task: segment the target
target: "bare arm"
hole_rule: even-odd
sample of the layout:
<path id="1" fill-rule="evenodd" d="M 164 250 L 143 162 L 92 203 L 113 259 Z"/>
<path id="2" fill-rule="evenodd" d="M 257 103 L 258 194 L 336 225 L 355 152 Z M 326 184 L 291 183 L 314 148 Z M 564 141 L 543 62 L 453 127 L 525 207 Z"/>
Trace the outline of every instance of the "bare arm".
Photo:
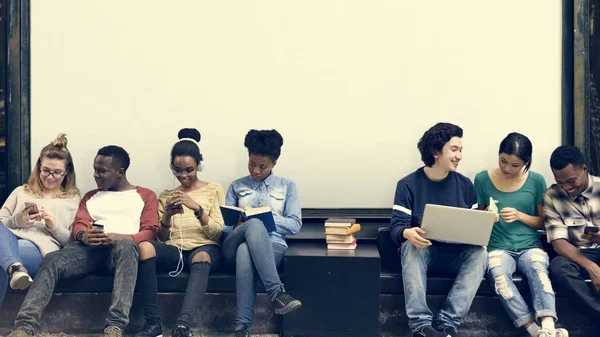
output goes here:
<path id="1" fill-rule="evenodd" d="M 568 241 L 564 239 L 560 239 L 558 240 L 552 241 L 552 245 L 557 254 L 568 258 L 576 263 L 581 267 L 587 270 L 591 266 L 596 264 L 592 261 L 587 258 L 574 246 Z"/>
<path id="2" fill-rule="evenodd" d="M 169 238 L 170 234 L 170 227 L 167 227 L 163 226 L 163 222 L 161 221 L 157 235 L 159 240 L 162 242 L 166 242 Z"/>
<path id="3" fill-rule="evenodd" d="M 544 205 L 537 205 L 536 208 L 536 214 L 537 215 L 533 216 L 519 212 L 520 216 L 519 220 L 523 223 L 530 227 L 537 229 L 544 229 L 543 206 Z"/>

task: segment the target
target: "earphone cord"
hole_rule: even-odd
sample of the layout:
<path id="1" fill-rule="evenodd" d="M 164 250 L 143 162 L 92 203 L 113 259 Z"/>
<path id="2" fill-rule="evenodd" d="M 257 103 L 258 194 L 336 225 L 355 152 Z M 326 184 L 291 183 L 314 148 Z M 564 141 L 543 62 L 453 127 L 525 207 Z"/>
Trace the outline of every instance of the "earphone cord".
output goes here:
<path id="1" fill-rule="evenodd" d="M 172 277 L 176 277 L 183 271 L 184 267 L 183 254 L 182 256 L 183 246 L 183 239 L 182 230 L 181 226 L 179 226 L 180 238 L 180 246 L 177 246 L 176 242 L 175 245 L 177 247 L 179 254 L 179 260 L 176 269 L 173 271 L 169 272 L 169 276 Z M 180 219 L 180 223 L 182 223 L 183 218 L 183 214 L 179 214 Z M 174 222 L 173 219 L 170 219 L 170 223 L 171 227 L 172 228 Z M 172 236 L 171 231 L 169 234 L 169 237 L 172 241 Z"/>

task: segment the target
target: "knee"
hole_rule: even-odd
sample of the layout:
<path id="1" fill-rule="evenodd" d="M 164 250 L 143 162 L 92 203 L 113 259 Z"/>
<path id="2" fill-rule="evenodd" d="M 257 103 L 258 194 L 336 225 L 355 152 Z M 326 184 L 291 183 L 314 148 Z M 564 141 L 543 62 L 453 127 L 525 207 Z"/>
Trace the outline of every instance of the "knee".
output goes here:
<path id="1" fill-rule="evenodd" d="M 243 243 L 238 246 L 236 257 L 236 265 L 239 266 L 244 266 L 252 263 L 249 249 L 246 243 Z"/>
<path id="2" fill-rule="evenodd" d="M 561 279 L 567 274 L 575 273 L 577 270 L 575 263 L 569 259 L 563 256 L 558 256 L 552 260 L 550 264 L 550 270 L 553 277 L 557 279 Z"/>
<path id="3" fill-rule="evenodd" d="M 135 255 L 136 259 L 138 258 L 138 251 L 137 246 L 134 241 L 130 240 L 121 240 L 119 241 L 118 241 L 114 244 L 113 249 L 116 254 L 123 255 Z"/>
<path id="4" fill-rule="evenodd" d="M 192 264 L 195 263 L 202 263 L 202 262 L 206 263 L 210 263 L 212 262 L 210 256 L 207 252 L 201 251 L 194 255 L 194 256 L 192 259 Z"/>
<path id="5" fill-rule="evenodd" d="M 62 255 L 60 250 L 57 250 L 46 254 L 42 261 L 40 268 L 40 270 L 42 266 L 46 266 L 46 267 L 50 266 L 54 266 L 58 264 L 62 259 Z"/>
<path id="6" fill-rule="evenodd" d="M 45 255 L 39 268 L 36 274 L 39 274 L 45 271 L 59 272 L 61 268 L 63 259 L 63 255 L 61 251 L 54 251 L 49 253 Z"/>
<path id="7" fill-rule="evenodd" d="M 496 293 L 504 299 L 509 300 L 515 297 L 514 291 L 510 284 L 512 283 L 512 279 L 504 273 L 500 273 L 498 274 L 491 274 L 493 278 L 493 285 Z"/>
<path id="8" fill-rule="evenodd" d="M 527 259 L 525 259 L 525 264 L 530 266 L 536 269 L 542 269 L 547 270 L 549 263 L 549 258 L 547 254 L 544 250 L 537 248 L 530 250 L 527 254 Z"/>
<path id="9" fill-rule="evenodd" d="M 156 256 L 156 251 L 153 244 L 148 241 L 144 241 L 138 244 L 139 256 L 139 260 L 146 260 L 152 258 Z"/>
<path id="10" fill-rule="evenodd" d="M 258 219 L 254 218 L 250 219 L 245 222 L 246 228 L 246 234 L 268 234 L 264 225 L 262 221 Z"/>

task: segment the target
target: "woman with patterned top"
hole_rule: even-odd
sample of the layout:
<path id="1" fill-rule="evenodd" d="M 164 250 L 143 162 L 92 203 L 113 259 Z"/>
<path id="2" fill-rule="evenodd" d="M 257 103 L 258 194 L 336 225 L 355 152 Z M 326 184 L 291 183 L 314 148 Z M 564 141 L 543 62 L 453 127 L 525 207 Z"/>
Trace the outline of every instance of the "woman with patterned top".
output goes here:
<path id="1" fill-rule="evenodd" d="M 159 197 L 159 209 L 160 227 L 157 235 L 159 241 L 146 241 L 139 244 L 139 255 L 138 284 L 143 304 L 143 313 L 146 323 L 140 332 L 134 336 L 141 337 L 156 337 L 162 335 L 161 318 L 158 312 L 156 271 L 172 271 L 168 274 L 175 278 L 186 267 L 189 271 L 189 277 L 182 307 L 172 332 L 172 337 L 185 337 L 192 336 L 190 329 L 195 314 L 199 308 L 206 290 L 210 272 L 216 268 L 220 259 L 219 241 L 222 233 L 223 223 L 220 206 L 224 204 L 224 193 L 220 184 L 213 182 L 205 182 L 198 179 L 197 175 L 203 166 L 203 158 L 198 143 L 202 137 L 196 129 L 181 129 L 178 135 L 179 141 L 174 144 L 171 151 L 171 170 L 181 185 L 172 190 L 163 191 Z"/>
<path id="2" fill-rule="evenodd" d="M 43 148 L 26 184 L 15 189 L 10 195 L 0 210 L 0 264 L 3 270 L 0 274 L 0 303 L 1 305 L 8 284 L 14 289 L 25 289 L 32 284 L 32 277 L 40 266 L 43 256 L 64 246 L 70 241 L 70 228 L 75 216 L 80 200 L 79 191 L 76 186 L 76 178 L 72 158 L 67 146 L 67 139 L 65 134 L 59 134 L 56 139 Z"/>
<path id="3" fill-rule="evenodd" d="M 299 308 L 302 303 L 285 292 L 276 268 L 281 267 L 287 246 L 285 236 L 289 234 L 297 234 L 301 227 L 301 211 L 296 184 L 291 180 L 277 176 L 272 171 L 280 155 L 283 138 L 276 130 L 250 130 L 246 135 L 244 144 L 249 153 L 248 170 L 250 174 L 233 182 L 227 191 L 226 204 L 246 209 L 258 207 L 270 207 L 274 218 L 276 229 L 269 233 L 260 219 L 250 219 L 233 227 L 228 225 L 224 230 L 223 255 L 226 265 L 235 266 L 236 272 L 236 304 L 235 337 L 249 337 L 249 328 L 252 323 L 258 280 L 262 282 L 273 305 L 276 314 L 286 314 Z"/>

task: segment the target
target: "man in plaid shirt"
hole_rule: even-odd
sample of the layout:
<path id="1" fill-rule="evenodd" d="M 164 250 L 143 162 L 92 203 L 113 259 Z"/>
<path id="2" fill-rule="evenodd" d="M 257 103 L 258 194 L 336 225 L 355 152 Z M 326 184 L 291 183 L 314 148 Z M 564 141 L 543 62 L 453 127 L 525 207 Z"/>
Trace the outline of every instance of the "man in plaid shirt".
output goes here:
<path id="1" fill-rule="evenodd" d="M 560 146 L 552 153 L 550 161 L 551 168 L 556 181 L 546 192 L 543 199 L 545 224 L 548 240 L 558 255 L 551 263 L 550 267 L 554 281 L 558 287 L 570 297 L 576 299 L 584 305 L 587 313 L 596 318 L 600 318 L 600 244 L 600 235 L 597 231 L 600 224 L 600 178 L 589 174 L 581 152 L 578 148 L 571 146 Z M 593 288 L 586 283 L 585 279 L 591 279 Z"/>

